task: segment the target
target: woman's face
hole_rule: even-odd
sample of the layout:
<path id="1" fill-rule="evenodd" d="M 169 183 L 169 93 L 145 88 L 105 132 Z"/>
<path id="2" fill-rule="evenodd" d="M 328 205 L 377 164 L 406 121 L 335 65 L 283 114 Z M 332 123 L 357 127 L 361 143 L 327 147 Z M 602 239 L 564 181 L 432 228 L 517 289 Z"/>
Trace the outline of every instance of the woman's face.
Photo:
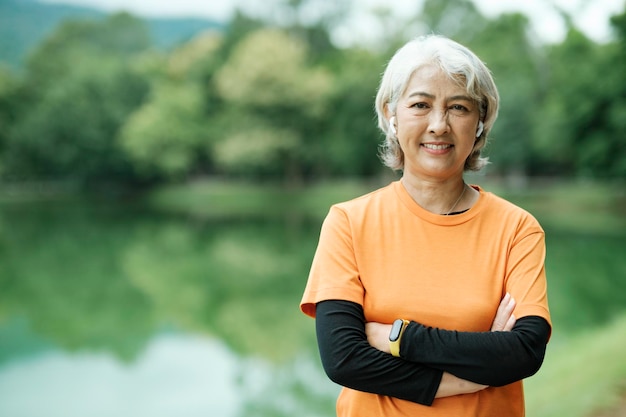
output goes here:
<path id="1" fill-rule="evenodd" d="M 451 79 L 435 65 L 428 65 L 420 68 L 413 74 L 403 95 L 398 101 L 395 125 L 399 142 L 404 154 L 404 175 L 410 175 L 425 179 L 443 180 L 462 176 L 465 162 L 474 147 L 479 119 L 478 103 L 469 97 L 465 89 Z"/>

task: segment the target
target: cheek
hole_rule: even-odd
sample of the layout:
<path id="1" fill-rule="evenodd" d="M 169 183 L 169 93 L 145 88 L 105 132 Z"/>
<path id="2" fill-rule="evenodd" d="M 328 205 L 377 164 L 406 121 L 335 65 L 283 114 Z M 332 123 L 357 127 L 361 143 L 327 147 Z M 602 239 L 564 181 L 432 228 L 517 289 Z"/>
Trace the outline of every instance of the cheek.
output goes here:
<path id="1" fill-rule="evenodd" d="M 476 134 L 476 124 L 471 123 L 465 122 L 457 124 L 456 134 L 457 138 L 463 143 L 466 143 L 473 147 L 477 139 Z"/>
<path id="2" fill-rule="evenodd" d="M 464 138 L 463 143 L 463 147 L 466 147 L 470 153 L 473 150 L 477 141 L 477 138 L 473 136 L 469 136 L 466 138 Z"/>
<path id="3" fill-rule="evenodd" d="M 466 157 L 470 157 L 468 156 L 474 151 L 476 143 L 477 143 L 476 138 L 473 134 L 465 134 L 462 136 L 457 136 L 457 146 L 458 150 Z"/>
<path id="4" fill-rule="evenodd" d="M 426 118 L 413 115 L 410 117 L 406 117 L 400 118 L 399 116 L 396 122 L 399 134 L 403 134 L 409 136 L 413 136 L 421 133 L 426 130 L 428 126 L 428 122 Z"/>

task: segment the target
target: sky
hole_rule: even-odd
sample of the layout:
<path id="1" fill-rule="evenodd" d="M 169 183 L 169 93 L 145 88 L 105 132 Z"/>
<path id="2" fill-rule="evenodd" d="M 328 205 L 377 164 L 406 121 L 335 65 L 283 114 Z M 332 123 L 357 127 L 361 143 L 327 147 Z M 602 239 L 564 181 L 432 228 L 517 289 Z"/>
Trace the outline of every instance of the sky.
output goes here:
<path id="1" fill-rule="evenodd" d="M 609 22 L 609 16 L 623 12 L 626 4 L 626 0 L 473 0 L 480 11 L 488 17 L 494 17 L 504 12 L 521 12 L 530 17 L 533 31 L 541 41 L 550 43 L 562 41 L 565 33 L 565 28 L 559 15 L 551 4 L 555 4 L 573 16 L 575 25 L 593 39 L 599 42 L 604 42 L 610 39 L 611 34 Z M 58 3 L 88 6 L 107 11 L 125 10 L 134 14 L 147 17 L 203 17 L 227 21 L 237 7 L 254 16 L 267 15 L 270 1 L 266 0 L 47 0 L 39 1 L 50 3 Z M 349 20 L 336 35 L 338 44 L 347 44 L 374 41 L 378 34 L 372 28 L 376 27 L 369 12 L 372 8 L 383 5 L 392 8 L 394 16 L 399 19 L 413 12 L 422 0 L 352 0 L 353 9 Z"/>

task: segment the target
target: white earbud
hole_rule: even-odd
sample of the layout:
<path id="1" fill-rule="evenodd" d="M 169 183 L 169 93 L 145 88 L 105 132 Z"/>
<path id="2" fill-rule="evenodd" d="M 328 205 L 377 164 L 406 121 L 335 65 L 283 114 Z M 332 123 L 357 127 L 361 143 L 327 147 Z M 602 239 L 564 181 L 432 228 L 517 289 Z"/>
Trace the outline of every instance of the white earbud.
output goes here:
<path id="1" fill-rule="evenodd" d="M 397 133 L 395 125 L 395 120 L 396 120 L 395 116 L 392 116 L 389 120 L 390 129 L 394 135 L 395 137 L 397 134 Z"/>
<path id="2" fill-rule="evenodd" d="M 484 123 L 481 121 L 479 121 L 479 122 L 476 135 L 477 138 L 480 137 L 483 131 L 484 127 Z"/>

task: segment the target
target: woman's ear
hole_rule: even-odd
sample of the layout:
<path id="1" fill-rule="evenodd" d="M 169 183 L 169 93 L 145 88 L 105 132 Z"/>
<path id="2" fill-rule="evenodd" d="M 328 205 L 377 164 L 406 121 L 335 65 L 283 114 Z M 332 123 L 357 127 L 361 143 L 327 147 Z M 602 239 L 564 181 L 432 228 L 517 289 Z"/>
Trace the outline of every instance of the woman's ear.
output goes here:
<path id="1" fill-rule="evenodd" d="M 383 112 L 385 117 L 388 121 L 392 116 L 393 118 L 393 114 L 390 110 L 389 107 L 389 103 L 387 103 L 384 105 Z"/>

